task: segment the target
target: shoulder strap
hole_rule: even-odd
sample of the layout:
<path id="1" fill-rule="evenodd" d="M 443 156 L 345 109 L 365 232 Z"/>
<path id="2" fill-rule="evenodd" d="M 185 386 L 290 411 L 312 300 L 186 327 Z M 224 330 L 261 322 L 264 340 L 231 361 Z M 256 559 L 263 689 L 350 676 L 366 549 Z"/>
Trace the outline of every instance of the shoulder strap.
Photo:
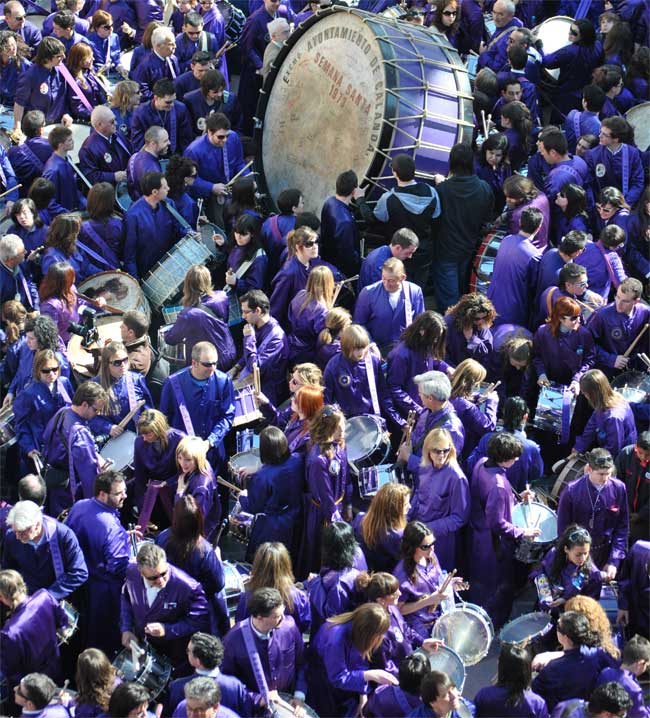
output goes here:
<path id="1" fill-rule="evenodd" d="M 241 624 L 242 630 L 242 634 L 255 679 L 259 690 L 265 702 L 268 710 L 270 709 L 269 702 L 269 690 L 267 681 L 264 673 L 260 656 L 255 643 L 250 622 L 251 619 L 247 619 Z"/>
<path id="2" fill-rule="evenodd" d="M 263 249 L 259 248 L 253 256 L 252 258 L 242 263 L 239 267 L 235 273 L 235 278 L 237 281 L 244 276 L 253 264 L 257 258 L 265 254 Z M 231 285 L 226 285 L 223 290 L 228 294 L 232 289 Z"/>
<path id="3" fill-rule="evenodd" d="M 115 254 L 108 246 L 98 233 L 91 227 L 88 221 L 83 223 L 82 229 L 85 233 L 89 235 L 90 237 L 101 251 L 107 253 L 105 254 L 109 256 Z M 86 247 L 87 251 L 93 251 Z M 77 241 L 77 246 L 79 246 L 79 241 Z M 105 259 L 103 263 L 106 263 Z"/>
<path id="4" fill-rule="evenodd" d="M 279 215 L 271 215 L 269 222 L 271 230 L 273 236 L 277 242 L 282 242 L 282 234 L 279 228 Z"/>
<path id="5" fill-rule="evenodd" d="M 616 276 L 610 260 L 603 244 L 601 240 L 597 240 L 596 244 L 604 259 L 610 280 L 615 289 L 617 289 L 620 283 Z"/>
<path id="6" fill-rule="evenodd" d="M 169 212 L 172 215 L 185 231 L 191 231 L 192 229 L 188 222 L 185 219 L 169 202 L 165 200 L 163 204 Z"/>
<path id="7" fill-rule="evenodd" d="M 50 552 L 56 578 L 58 580 L 64 575 L 65 569 L 60 547 L 58 541 L 58 537 L 56 527 L 56 520 L 50 516 L 43 515 L 42 520 L 46 538 L 50 548 Z"/>
<path id="8" fill-rule="evenodd" d="M 64 63 L 62 63 L 56 67 L 57 71 L 62 75 L 65 81 L 70 87 L 87 110 L 92 114 L 93 107 L 80 88 L 78 84 Z"/>
<path id="9" fill-rule="evenodd" d="M 171 375 L 169 378 L 178 406 L 185 429 L 188 436 L 194 436 L 195 434 L 191 418 L 188 411 L 179 381 L 178 375 Z"/>
<path id="10" fill-rule="evenodd" d="M 509 34 L 519 28 L 513 26 L 504 30 L 496 37 L 490 41 L 486 49 L 488 50 L 492 48 L 492 46 L 496 44 L 501 38 Z"/>
<path id="11" fill-rule="evenodd" d="M 77 239 L 76 246 L 77 244 L 77 248 L 90 257 L 98 262 L 102 265 L 107 267 L 110 269 L 114 269 L 108 261 L 103 257 L 92 250 L 86 245 Z"/>
<path id="12" fill-rule="evenodd" d="M 546 299 L 547 311 L 549 317 L 551 316 L 552 312 L 553 305 L 552 298 L 554 294 L 557 289 L 557 287 L 551 287 Z"/>

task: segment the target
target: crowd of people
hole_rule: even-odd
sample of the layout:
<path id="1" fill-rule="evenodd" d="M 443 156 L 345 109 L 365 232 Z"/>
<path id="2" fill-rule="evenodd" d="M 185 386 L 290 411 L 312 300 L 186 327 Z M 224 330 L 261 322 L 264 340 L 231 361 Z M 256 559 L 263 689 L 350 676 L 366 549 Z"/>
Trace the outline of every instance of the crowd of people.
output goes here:
<path id="1" fill-rule="evenodd" d="M 450 43 L 471 69 L 475 128 L 472 139 L 449 147 L 447 173 L 420 177 L 416 154 L 392 153 L 390 191 L 380 191 L 350 169 L 331 177 L 332 194 L 315 215 L 309 187 L 287 187 L 263 204 L 251 166 L 257 100 L 289 36 L 314 14 L 329 11 L 329 0 L 250 0 L 245 12 L 223 0 L 180 0 L 168 9 L 156 0 L 58 0 L 47 17 L 30 14 L 41 5 L 7 0 L 0 29 L 0 93 L 11 146 L 0 145 L 0 196 L 5 203 L 0 246 L 1 363 L 0 690 L 3 714 L 52 718 L 305 715 L 384 717 L 649 717 L 641 684 L 650 666 L 649 395 L 650 157 L 624 113 L 650 100 L 650 9 L 644 1 L 436 0 L 427 3 L 360 0 L 359 9 L 430 27 L 436 43 Z M 516 616 L 515 599 L 530 594 L 549 625 L 532 641 L 502 641 L 495 681 L 469 696 L 437 659 L 446 648 L 437 630 L 457 602 L 476 606 L 493 637 Z M 567 46 L 547 53 L 531 29 L 558 15 L 566 16 Z M 159 271 L 164 298 L 121 308 L 127 279 L 144 289 Z M 558 521 L 550 541 L 536 521 L 517 519 L 541 503 Z M 248 572 L 238 564 L 227 531 L 243 543 Z M 184 264 L 177 285 L 161 268 L 167 260 Z M 192 262 L 178 249 L 187 244 L 198 253 Z"/>

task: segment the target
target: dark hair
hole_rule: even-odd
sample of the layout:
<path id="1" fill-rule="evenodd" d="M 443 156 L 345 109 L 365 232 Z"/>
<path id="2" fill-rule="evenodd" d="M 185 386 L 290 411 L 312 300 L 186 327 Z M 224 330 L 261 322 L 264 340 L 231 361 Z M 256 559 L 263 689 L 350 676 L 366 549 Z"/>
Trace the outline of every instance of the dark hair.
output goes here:
<path id="1" fill-rule="evenodd" d="M 575 281 L 587 274 L 585 267 L 574 262 L 567 262 L 561 269 L 558 278 L 558 287 L 564 291 L 567 282 L 575 283 Z"/>
<path id="2" fill-rule="evenodd" d="M 568 145 L 566 137 L 562 131 L 558 130 L 556 131 L 550 131 L 545 133 L 541 139 L 543 145 L 547 152 L 555 151 L 562 156 L 566 155 L 568 151 Z"/>
<path id="3" fill-rule="evenodd" d="M 516 200 L 521 204 L 528 202 L 535 198 L 540 192 L 530 178 L 515 174 L 507 178 L 503 184 L 503 191 L 506 196 Z"/>
<path id="4" fill-rule="evenodd" d="M 521 45 L 511 45 L 507 50 L 508 59 L 512 70 L 524 70 L 528 61 L 528 56 L 527 49 Z M 519 28 L 520 30 L 524 28 Z"/>
<path id="5" fill-rule="evenodd" d="M 260 442 L 259 451 L 262 464 L 281 465 L 290 457 L 290 453 L 286 436 L 282 430 L 274 426 L 266 426 L 260 433 Z"/>
<path id="6" fill-rule="evenodd" d="M 270 307 L 270 302 L 266 294 L 262 290 L 255 289 L 250 290 L 240 297 L 240 302 L 247 302 L 249 309 L 254 310 L 258 308 L 262 311 L 263 314 L 268 314 Z"/>
<path id="7" fill-rule="evenodd" d="M 521 82 L 520 78 L 515 75 L 511 74 L 507 74 L 499 79 L 499 90 L 502 94 L 506 90 L 509 85 L 517 84 L 521 86 Z"/>
<path id="8" fill-rule="evenodd" d="M 189 157 L 185 157 L 174 153 L 169 159 L 167 167 L 164 175 L 167 180 L 169 188 L 169 196 L 176 200 L 180 198 L 186 190 L 185 179 L 193 175 L 197 167 L 196 161 Z"/>
<path id="9" fill-rule="evenodd" d="M 541 227 L 543 220 L 543 214 L 538 208 L 530 206 L 532 207 L 527 207 L 522 211 L 520 219 L 520 229 L 529 234 L 536 232 Z"/>
<path id="10" fill-rule="evenodd" d="M 627 208 L 629 207 L 620 188 L 609 186 L 611 187 L 606 187 L 601 190 L 598 197 L 598 203 L 603 204 L 611 204 L 618 209 L 623 208 Z"/>
<path id="11" fill-rule="evenodd" d="M 599 113 L 604 105 L 606 100 L 606 92 L 598 85 L 593 83 L 583 87 L 582 96 L 586 106 L 587 111 Z"/>
<path id="12" fill-rule="evenodd" d="M 342 196 L 350 196 L 358 186 L 358 178 L 356 174 L 353 170 L 347 170 L 338 175 L 336 182 L 336 194 Z"/>
<path id="13" fill-rule="evenodd" d="M 204 517 L 201 509 L 192 494 L 179 498 L 174 505 L 171 530 L 165 551 L 171 563 L 178 565 L 184 565 L 194 550 L 199 548 L 200 541 L 204 531 Z"/>
<path id="14" fill-rule="evenodd" d="M 606 58 L 614 54 L 619 54 L 622 64 L 627 66 L 632 58 L 634 50 L 634 41 L 632 32 L 627 22 L 617 22 L 606 35 L 603 44 L 603 50 Z"/>
<path id="15" fill-rule="evenodd" d="M 496 132 L 492 134 L 483 142 L 479 151 L 479 163 L 484 166 L 487 166 L 486 153 L 488 150 L 493 151 L 499 151 L 503 152 L 503 162 L 507 162 L 508 158 L 509 142 L 507 136 L 503 133 Z"/>
<path id="16" fill-rule="evenodd" d="M 601 124 L 601 126 L 609 129 L 613 138 L 626 143 L 630 133 L 630 125 L 623 117 L 617 116 L 613 116 L 604 119 Z"/>
<path id="17" fill-rule="evenodd" d="M 76 297 L 72 289 L 75 281 L 75 273 L 73 268 L 68 262 L 62 261 L 51 264 L 41 282 L 39 289 L 39 298 L 41 302 L 44 302 L 52 297 L 59 299 L 64 303 L 69 311 L 76 303 Z"/>
<path id="18" fill-rule="evenodd" d="M 153 86 L 152 90 L 154 97 L 160 98 L 169 96 L 176 95 L 176 89 L 174 83 L 171 79 L 163 78 L 156 81 Z"/>
<path id="19" fill-rule="evenodd" d="M 495 464 L 499 464 L 520 457 L 523 452 L 523 445 L 521 440 L 513 434 L 506 432 L 500 432 L 493 435 L 489 440 L 487 446 L 487 456 L 490 461 Z"/>
<path id="20" fill-rule="evenodd" d="M 576 524 L 570 524 L 564 531 L 557 541 L 552 564 L 550 569 L 549 578 L 552 583 L 560 584 L 561 580 L 561 572 L 567 565 L 568 560 L 564 549 L 570 550 L 576 546 L 592 545 L 592 538 L 588 531 Z M 590 556 L 578 572 L 580 579 L 585 583 L 588 579 L 590 574 L 592 563 Z"/>
<path id="21" fill-rule="evenodd" d="M 24 676 L 20 681 L 20 688 L 26 700 L 31 701 L 40 712 L 52 699 L 57 691 L 57 687 L 53 680 L 47 675 L 40 673 L 31 673 Z"/>
<path id="22" fill-rule="evenodd" d="M 425 538 L 430 535 L 433 536 L 433 532 L 427 525 L 420 521 L 412 521 L 407 524 L 404 530 L 400 546 L 400 553 L 403 563 L 405 572 L 411 582 L 415 584 L 417 577 L 417 565 L 413 557 L 416 549 L 420 546 Z"/>
<path id="23" fill-rule="evenodd" d="M 145 172 L 140 181 L 140 188 L 143 196 L 150 196 L 154 190 L 161 190 L 162 182 L 164 175 L 160 172 L 154 172 Z"/>
<path id="24" fill-rule="evenodd" d="M 59 55 L 65 55 L 65 47 L 62 42 L 55 37 L 49 36 L 42 39 L 38 45 L 36 50 L 36 54 L 33 61 L 38 65 L 43 66 Z"/>
<path id="25" fill-rule="evenodd" d="M 510 645 L 506 644 L 502 647 L 498 661 L 497 685 L 507 689 L 508 694 L 504 703 L 508 706 L 518 706 L 524 701 L 524 692 L 530 687 L 532 679 L 531 660 L 531 655 L 526 647 L 518 644 Z"/>
<path id="26" fill-rule="evenodd" d="M 369 573 L 364 571 L 359 573 L 355 580 L 355 588 L 359 593 L 363 593 L 366 597 L 368 601 L 375 601 L 380 598 L 384 598 L 393 594 L 399 589 L 399 582 L 397 578 L 391 574 L 386 572 Z"/>
<path id="27" fill-rule="evenodd" d="M 201 92 L 205 98 L 209 91 L 218 91 L 225 88 L 226 83 L 223 75 L 219 70 L 211 69 L 206 71 L 200 81 L 200 86 Z"/>
<path id="28" fill-rule="evenodd" d="M 296 230 L 302 227 L 309 228 L 315 232 L 319 231 L 321 223 L 319 218 L 313 212 L 301 212 L 296 217 L 294 228 Z"/>
<path id="29" fill-rule="evenodd" d="M 400 689 L 405 692 L 414 695 L 418 695 L 420 691 L 422 680 L 430 671 L 430 664 L 428 658 L 422 653 L 415 652 L 402 660 L 399 665 L 399 671 L 398 676 Z"/>
<path id="30" fill-rule="evenodd" d="M 629 665 L 636 663 L 638 661 L 650 662 L 650 642 L 647 638 L 637 634 L 634 636 L 626 643 L 622 653 L 622 663 Z"/>
<path id="31" fill-rule="evenodd" d="M 596 33 L 595 28 L 592 22 L 585 18 L 580 18 L 582 19 L 573 20 L 573 24 L 577 26 L 579 31 L 579 44 L 586 46 L 593 46 L 596 40 Z"/>
<path id="32" fill-rule="evenodd" d="M 223 644 L 219 638 L 210 634 L 202 632 L 197 632 L 191 636 L 190 641 L 192 652 L 195 656 L 207 670 L 213 670 L 221 665 L 224 654 Z"/>
<path id="33" fill-rule="evenodd" d="M 521 397 L 517 396 L 513 396 L 506 399 L 503 410 L 503 421 L 504 429 L 508 432 L 513 432 L 520 429 L 524 418 L 529 412 L 529 408 L 525 400 Z"/>
<path id="34" fill-rule="evenodd" d="M 617 225 L 612 225 L 610 224 L 603 228 L 598 238 L 607 249 L 611 249 L 625 243 L 626 237 L 626 233 L 624 229 Z"/>
<path id="35" fill-rule="evenodd" d="M 441 315 L 431 310 L 426 310 L 417 316 L 411 324 L 400 334 L 400 341 L 403 341 L 407 348 L 424 356 L 440 360 L 444 358 L 447 326 Z"/>
<path id="36" fill-rule="evenodd" d="M 243 234 L 251 233 L 253 240 L 261 227 L 261 223 L 259 218 L 247 213 L 246 210 L 251 210 L 256 211 L 257 206 L 256 191 L 256 182 L 252 175 L 237 179 L 233 184 L 231 188 L 231 201 L 226 210 L 226 216 L 231 222 L 235 217 L 237 223 L 244 220 L 242 227 L 251 227 L 246 231 L 236 230 Z M 249 251 L 252 243 L 246 247 Z"/>
<path id="37" fill-rule="evenodd" d="M 292 214 L 293 208 L 299 206 L 300 199 L 303 195 L 299 189 L 289 188 L 281 191 L 276 198 L 276 202 L 278 209 L 281 214 Z"/>
<path id="38" fill-rule="evenodd" d="M 455 35 L 458 31 L 460 25 L 461 15 L 461 3 L 456 0 L 434 0 L 433 5 L 435 11 L 433 16 L 432 25 L 434 27 L 441 33 L 448 37 Z M 442 19 L 442 14 L 446 6 L 453 4 L 456 6 L 456 15 L 453 23 L 449 26 L 444 26 Z"/>
<path id="39" fill-rule="evenodd" d="M 420 688 L 422 702 L 427 706 L 436 701 L 454 685 L 452 679 L 445 673 L 433 670 L 428 673 L 423 677 Z"/>
<path id="40" fill-rule="evenodd" d="M 39 134 L 39 130 L 43 128 L 46 125 L 45 114 L 39 110 L 30 110 L 24 114 L 21 124 L 21 129 L 27 139 L 33 138 Z"/>
<path id="41" fill-rule="evenodd" d="M 395 231 L 391 237 L 390 244 L 402 247 L 403 248 L 408 248 L 414 246 L 417 248 L 419 245 L 419 239 L 414 231 L 407 228 L 402 228 Z"/>
<path id="42" fill-rule="evenodd" d="M 58 351 L 59 342 L 58 329 L 52 318 L 46 315 L 27 316 L 24 326 L 24 332 L 33 332 L 39 349 L 49 349 L 55 352 Z"/>
<path id="43" fill-rule="evenodd" d="M 323 530 L 322 534 L 321 557 L 321 565 L 333 570 L 340 571 L 352 567 L 358 547 L 352 527 L 348 524 L 344 522 L 338 521 L 327 525 Z"/>
<path id="44" fill-rule="evenodd" d="M 632 706 L 632 699 L 627 691 L 621 684 L 612 681 L 599 685 L 592 693 L 588 702 L 588 709 L 591 715 L 598 715 L 607 712 L 617 716 L 624 716 Z"/>
<path id="45" fill-rule="evenodd" d="M 98 705 L 105 712 L 108 708 L 110 697 L 114 687 L 116 672 L 105 653 L 97 648 L 87 648 L 77 658 L 75 677 L 78 694 L 76 700 L 76 705 Z"/>
<path id="46" fill-rule="evenodd" d="M 20 479 L 17 484 L 18 496 L 20 501 L 29 500 L 40 506 L 44 505 L 47 492 L 46 484 L 44 480 L 41 476 L 33 474 L 28 474 Z"/>
<path id="47" fill-rule="evenodd" d="M 627 66 L 627 80 L 638 78 L 650 80 L 650 50 L 647 46 L 641 45 L 632 56 Z"/>
<path id="48" fill-rule="evenodd" d="M 193 66 L 195 64 L 204 65 L 209 64 L 212 58 L 212 52 L 199 50 L 193 53 L 191 57 L 190 62 Z"/>
<path id="49" fill-rule="evenodd" d="M 580 230 L 570 230 L 561 240 L 559 246 L 559 250 L 565 254 L 570 255 L 585 249 L 588 238 L 588 234 Z M 573 187 L 577 185 L 569 185 Z M 574 264 L 571 262 L 567 264 Z"/>
<path id="50" fill-rule="evenodd" d="M 100 492 L 110 493 L 114 483 L 122 482 L 126 481 L 125 476 L 121 472 L 109 469 L 98 474 L 94 481 L 93 488 L 93 493 L 96 498 Z"/>
<path id="51" fill-rule="evenodd" d="M 72 29 L 75 27 L 76 19 L 74 14 L 69 10 L 61 10 L 54 15 L 53 20 L 52 18 L 53 23 L 64 29 Z"/>
<path id="52" fill-rule="evenodd" d="M 531 114 L 527 106 L 522 101 L 512 101 L 502 106 L 501 117 L 506 118 L 511 122 L 512 129 L 518 133 L 523 146 L 528 153 L 530 151 L 532 143 L 531 136 L 533 125 Z"/>
<path id="53" fill-rule="evenodd" d="M 218 130 L 231 130 L 231 123 L 228 117 L 223 113 L 215 112 L 206 117 L 206 132 L 215 132 Z"/>
<path id="54" fill-rule="evenodd" d="M 391 164 L 391 168 L 395 173 L 400 181 L 408 182 L 413 180 L 415 176 L 416 165 L 412 157 L 406 154 L 397 154 L 392 159 Z"/>
<path id="55" fill-rule="evenodd" d="M 183 16 L 182 24 L 183 26 L 188 25 L 194 27 L 198 27 L 203 24 L 203 19 L 199 12 L 194 11 L 190 11 Z M 210 62 L 210 56 L 208 52 L 204 53 L 207 57 L 206 56 L 205 62 Z"/>
<path id="56" fill-rule="evenodd" d="M 108 710 L 106 715 L 110 718 L 123 718 L 140 705 L 149 703 L 151 699 L 150 693 L 142 684 L 135 682 L 123 682 L 114 689 L 109 700 Z"/>
<path id="57" fill-rule="evenodd" d="M 572 183 L 566 183 L 561 189 L 561 193 L 567 200 L 567 205 L 564 214 L 566 218 L 570 220 L 579 215 L 583 216 L 586 222 L 588 222 L 588 215 L 586 211 L 587 201 L 587 197 L 584 188 L 579 185 Z"/>
<path id="58" fill-rule="evenodd" d="M 32 199 L 38 211 L 39 210 L 46 209 L 51 201 L 55 196 L 56 190 L 54 183 L 49 179 L 42 177 L 37 177 L 32 183 L 28 191 L 28 198 Z"/>
<path id="59" fill-rule="evenodd" d="M 471 146 L 465 143 L 457 143 L 451 149 L 449 157 L 449 173 L 456 176 L 470 176 L 474 174 L 473 152 Z"/>
<path id="60" fill-rule="evenodd" d="M 77 388 L 72 399 L 72 404 L 75 406 L 80 406 L 85 403 L 91 406 L 98 401 L 107 401 L 107 393 L 99 383 L 94 381 L 85 381 L 77 387 Z"/>
<path id="61" fill-rule="evenodd" d="M 248 608 L 249 614 L 253 617 L 261 616 L 262 617 L 268 617 L 275 608 L 284 604 L 280 592 L 274 588 L 263 587 L 255 590 L 248 599 Z"/>
<path id="62" fill-rule="evenodd" d="M 148 331 L 150 323 L 146 316 L 143 312 L 136 310 L 127 310 L 122 316 L 122 323 L 135 334 L 138 339 L 145 335 Z"/>
<path id="63" fill-rule="evenodd" d="M 568 638 L 576 648 L 583 645 L 593 647 L 600 645 L 600 636 L 597 631 L 591 630 L 588 617 L 582 613 L 575 611 L 566 611 L 559 617 L 557 630 Z"/>
<path id="64" fill-rule="evenodd" d="M 639 434 L 636 442 L 636 446 L 646 451 L 650 451 L 650 431 L 644 431 Z"/>
<path id="65" fill-rule="evenodd" d="M 56 151 L 60 145 L 72 136 L 72 130 L 69 128 L 62 125 L 55 125 L 49 133 L 47 140 L 51 147 Z"/>
<path id="66" fill-rule="evenodd" d="M 100 182 L 93 185 L 88 192 L 87 201 L 87 210 L 91 219 L 98 221 L 106 221 L 111 216 L 115 202 L 115 189 L 109 182 Z"/>

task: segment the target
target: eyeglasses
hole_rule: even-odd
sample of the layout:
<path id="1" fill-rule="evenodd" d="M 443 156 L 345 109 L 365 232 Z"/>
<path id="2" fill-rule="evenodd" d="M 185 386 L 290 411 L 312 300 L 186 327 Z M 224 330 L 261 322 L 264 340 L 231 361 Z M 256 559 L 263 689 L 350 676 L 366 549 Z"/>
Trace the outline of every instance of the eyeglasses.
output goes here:
<path id="1" fill-rule="evenodd" d="M 111 24 L 109 25 L 105 24 L 100 26 L 101 28 L 106 29 L 112 30 L 113 29 L 113 25 Z"/>
<path id="2" fill-rule="evenodd" d="M 438 448 L 434 448 L 430 450 L 432 454 L 440 455 L 444 455 L 448 454 L 451 450 L 450 446 L 449 448 L 444 448 L 442 449 Z"/>
<path id="3" fill-rule="evenodd" d="M 41 373 L 48 374 L 55 373 L 59 371 L 59 367 L 55 367 L 45 367 L 41 369 Z"/>
<path id="4" fill-rule="evenodd" d="M 194 31 L 187 30 L 186 33 L 189 36 L 197 36 L 201 34 L 201 32 L 200 30 Z"/>
<path id="5" fill-rule="evenodd" d="M 435 541 L 433 541 L 427 544 L 423 544 L 419 545 L 419 549 L 423 551 L 427 551 L 431 549 L 432 549 L 435 544 Z"/>
<path id="6" fill-rule="evenodd" d="M 215 134 L 217 140 L 225 140 L 227 139 L 229 135 L 227 134 L 217 134 L 216 136 Z"/>
<path id="7" fill-rule="evenodd" d="M 115 367 L 119 367 L 129 362 L 128 356 L 121 359 L 117 359 L 113 360 L 110 361 L 111 366 Z"/>
<path id="8" fill-rule="evenodd" d="M 448 11 L 446 10 L 442 12 L 443 17 L 444 16 L 457 16 L 457 11 Z"/>
<path id="9" fill-rule="evenodd" d="M 302 246 L 305 248 L 310 248 L 318 244 L 318 240 L 308 240 L 304 242 Z"/>
<path id="10" fill-rule="evenodd" d="M 585 288 L 588 287 L 588 281 L 582 281 L 580 282 L 575 282 L 574 285 L 581 288 Z"/>
<path id="11" fill-rule="evenodd" d="M 169 568 L 168 568 L 159 573 L 152 576 L 142 576 L 149 582 L 154 582 L 167 576 L 169 572 Z"/>
<path id="12" fill-rule="evenodd" d="M 562 316 L 561 319 L 567 321 L 573 322 L 577 322 L 581 319 L 579 315 L 577 316 Z"/>
<path id="13" fill-rule="evenodd" d="M 204 361 L 200 361 L 201 366 L 208 368 L 216 367 L 218 363 L 217 361 L 209 362 Z"/>

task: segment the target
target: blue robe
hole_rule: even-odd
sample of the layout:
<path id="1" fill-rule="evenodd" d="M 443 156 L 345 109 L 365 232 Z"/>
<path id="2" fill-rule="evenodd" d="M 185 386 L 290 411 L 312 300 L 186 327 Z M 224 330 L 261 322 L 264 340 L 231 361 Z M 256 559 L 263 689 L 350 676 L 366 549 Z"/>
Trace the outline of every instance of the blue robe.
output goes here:
<path id="1" fill-rule="evenodd" d="M 601 190 L 607 187 L 612 186 L 619 188 L 623 193 L 626 201 L 631 207 L 638 202 L 644 187 L 644 175 L 642 158 L 639 149 L 631 145 L 621 144 L 616 153 L 603 146 L 598 146 L 586 152 L 585 159 L 591 175 L 594 195 L 599 195 Z M 626 146 L 628 157 L 627 163 L 629 180 L 627 189 L 623 185 L 623 174 L 624 150 Z"/>
<path id="2" fill-rule="evenodd" d="M 183 103 L 176 100 L 169 111 L 159 111 L 154 108 L 153 100 L 142 104 L 134 110 L 131 120 L 131 144 L 133 148 L 141 148 L 144 143 L 144 135 L 147 129 L 152 126 L 160 126 L 168 131 L 170 142 L 169 154 L 182 153 L 192 140 L 193 134 L 189 115 Z"/>
<path id="3" fill-rule="evenodd" d="M 253 374 L 253 364 L 257 364 L 260 372 L 260 380 L 262 391 L 273 404 L 280 404 L 286 397 L 286 376 L 288 356 L 288 341 L 283 329 L 274 318 L 270 317 L 268 322 L 259 328 L 255 328 L 253 334 L 244 337 L 243 355 L 237 365 L 243 368 L 240 378 Z"/>
<path id="4" fill-rule="evenodd" d="M 211 143 L 206 134 L 196 139 L 186 148 L 184 155 L 196 161 L 198 168 L 198 176 L 191 188 L 191 196 L 207 198 L 211 196 L 212 185 L 218 183 L 226 183 L 240 171 L 245 165 L 242 144 L 236 133 L 231 131 L 229 135 L 224 148 L 218 148 Z M 247 175 L 248 171 L 242 174 Z"/>
<path id="5" fill-rule="evenodd" d="M 17 299 L 29 310 L 37 310 L 39 306 L 38 293 L 36 287 L 32 281 L 26 277 L 20 265 L 15 270 L 10 270 L 0 261 L 0 305 L 7 301 Z"/>
<path id="6" fill-rule="evenodd" d="M 290 591 L 291 597 L 293 601 L 293 611 L 290 611 L 288 606 L 284 606 L 286 614 L 292 617 L 298 628 L 303 634 L 309 633 L 311 622 L 311 611 L 309 597 L 305 590 L 300 589 L 296 586 L 291 586 Z M 241 593 L 235 616 L 235 621 L 238 622 L 242 621 L 250 616 L 248 608 L 248 600 L 251 594 L 245 591 Z"/>
<path id="7" fill-rule="evenodd" d="M 488 67 L 495 72 L 501 71 L 508 62 L 507 51 L 508 38 L 512 31 L 524 25 L 518 18 L 514 17 L 506 24 L 500 28 L 496 28 L 486 44 L 487 50 L 479 55 L 478 64 L 478 68 Z"/>
<path id="8" fill-rule="evenodd" d="M 83 143 L 79 151 L 79 164 L 82 171 L 92 183 L 105 182 L 115 185 L 115 173 L 126 169 L 131 150 L 127 140 L 119 131 L 108 139 L 93 130 Z"/>
<path id="9" fill-rule="evenodd" d="M 170 715 L 174 718 L 180 718 L 181 714 L 178 709 L 184 701 L 184 686 L 192 679 L 205 676 L 211 677 L 220 688 L 221 696 L 219 712 L 224 707 L 233 711 L 239 716 L 245 716 L 252 715 L 253 709 L 253 703 L 251 694 L 243 683 L 236 677 L 223 674 L 217 667 L 212 671 L 198 670 L 190 676 L 185 676 L 172 681 L 168 685 L 167 689 L 168 693 L 167 701 L 168 711 L 165 715 Z"/>
<path id="10" fill-rule="evenodd" d="M 85 209 L 86 201 L 78 187 L 77 182 L 77 176 L 69 161 L 54 153 L 52 154 L 45 164 L 43 172 L 43 177 L 52 181 L 55 187 L 55 195 L 54 200 L 59 207 L 66 211 L 73 211 Z"/>
<path id="11" fill-rule="evenodd" d="M 637 303 L 633 308 L 631 316 L 619 313 L 614 302 L 595 311 L 590 318 L 587 327 L 593 335 L 596 344 L 597 358 L 596 367 L 601 369 L 611 377 L 614 373 L 614 365 L 617 355 L 622 355 L 638 335 L 644 324 L 650 321 L 650 308 L 641 303 Z M 641 346 L 644 343 L 642 339 L 637 345 L 630 355 L 630 368 Z"/>
<path id="12" fill-rule="evenodd" d="M 161 165 L 158 158 L 145 149 L 141 150 L 132 154 L 128 161 L 127 168 L 127 181 L 129 194 L 134 201 L 142 196 L 140 184 L 141 180 L 145 173 L 150 172 L 161 172 Z"/>
<path id="13" fill-rule="evenodd" d="M 332 196 L 324 202 L 321 212 L 321 226 L 320 230 L 321 242 L 321 254 L 324 259 L 333 263 L 340 268 L 345 275 L 350 276 L 357 274 L 360 266 L 360 245 L 358 232 L 353 213 L 349 205 Z"/>
<path id="14" fill-rule="evenodd" d="M 40 110 L 45 114 L 46 124 L 58 123 L 64 113 L 64 104 L 66 88 L 66 84 L 62 77 L 56 69 L 49 70 L 35 63 L 24 72 L 20 74 L 16 88 L 15 103 L 23 107 L 25 112 L 32 110 Z"/>
<path id="15" fill-rule="evenodd" d="M 101 39 L 96 32 L 89 32 L 86 36 L 86 42 L 92 47 L 94 60 L 93 65 L 96 72 L 103 67 L 108 64 L 111 70 L 115 70 L 119 64 L 121 55 L 120 42 L 118 32 L 120 28 L 114 28 L 115 31 L 110 34 L 108 38 Z"/>
<path id="16" fill-rule="evenodd" d="M 78 245 L 71 255 L 67 255 L 60 249 L 53 247 L 47 247 L 42 257 L 41 264 L 41 270 L 44 276 L 52 264 L 65 261 L 71 265 L 75 272 L 75 278 L 77 283 L 81 282 L 86 278 L 92 275 L 107 269 L 107 266 L 87 253 Z"/>
<path id="17" fill-rule="evenodd" d="M 163 79 L 167 79 L 174 80 L 181 72 L 179 66 L 178 59 L 173 55 L 170 57 L 163 59 L 152 50 L 145 58 L 131 69 L 131 79 L 139 83 L 142 97 L 145 101 L 151 100 L 153 96 L 153 87 L 156 81 Z"/>
<path id="18" fill-rule="evenodd" d="M 134 403 L 144 400 L 144 404 L 141 410 L 154 408 L 152 398 L 143 375 L 137 372 L 129 370 L 126 375 L 117 380 L 111 382 L 110 390 L 115 398 L 115 406 L 109 401 L 104 411 L 117 413 L 104 413 L 96 415 L 90 422 L 91 429 L 95 435 L 108 435 L 112 427 L 120 423 L 132 409 L 128 392 L 127 375 L 133 383 L 133 393 Z M 137 426 L 138 412 L 127 425 L 124 429 L 137 433 Z M 93 381 L 100 383 L 99 377 L 95 377 Z"/>
<path id="19" fill-rule="evenodd" d="M 46 139 L 39 136 L 28 139 L 21 145 L 12 146 L 7 153 L 10 162 L 15 171 L 17 181 L 23 185 L 24 196 L 26 196 L 26 188 L 30 187 L 34 179 L 41 176 L 45 164 L 54 150 Z"/>
<path id="20" fill-rule="evenodd" d="M 79 237 L 83 244 L 102 257 L 112 270 L 120 270 L 123 253 L 123 220 L 116 216 L 112 216 L 102 221 L 90 219 L 83 221 Z M 97 242 L 95 234 L 103 241 L 103 246 Z"/>
<path id="21" fill-rule="evenodd" d="M 25 72 L 31 64 L 28 60 L 24 59 L 19 63 L 13 60 L 4 65 L 0 62 L 0 103 L 13 108 L 18 80 L 21 74 Z"/>

